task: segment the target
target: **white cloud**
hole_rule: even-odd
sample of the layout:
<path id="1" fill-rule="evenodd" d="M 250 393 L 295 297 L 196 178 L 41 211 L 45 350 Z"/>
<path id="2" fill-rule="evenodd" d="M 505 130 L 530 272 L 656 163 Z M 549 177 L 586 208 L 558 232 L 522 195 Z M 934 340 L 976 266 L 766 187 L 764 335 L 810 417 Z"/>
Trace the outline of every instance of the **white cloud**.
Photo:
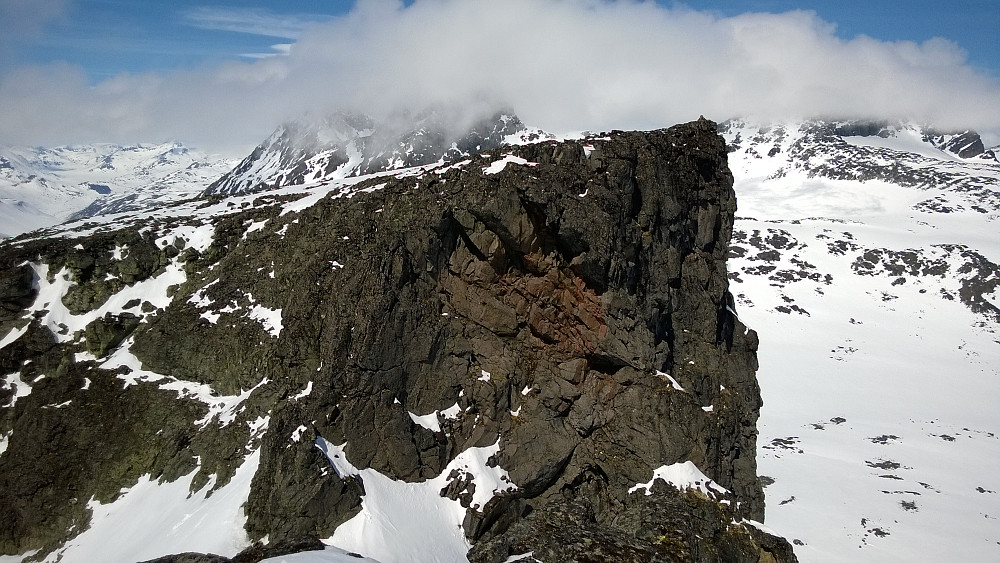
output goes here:
<path id="1" fill-rule="evenodd" d="M 729 19 L 686 9 L 668 9 L 649 2 L 582 0 L 418 0 L 407 8 L 396 0 L 360 0 L 352 13 L 306 29 L 284 56 L 161 75 L 120 76 L 89 88 L 78 71 L 61 66 L 23 69 L 0 80 L 0 141 L 46 143 L 106 139 L 154 140 L 175 138 L 212 147 L 255 144 L 283 118 L 347 107 L 383 114 L 401 105 L 416 107 L 449 101 L 508 104 L 528 123 L 553 130 L 661 127 L 703 116 L 718 120 L 746 114 L 770 118 L 812 116 L 908 118 L 945 127 L 971 127 L 1000 132 L 1000 82 L 972 70 L 957 45 L 940 38 L 921 43 L 836 38 L 834 26 L 809 12 L 741 15 Z"/>
<path id="2" fill-rule="evenodd" d="M 330 20 L 328 16 L 305 14 L 280 14 L 259 8 L 233 8 L 203 6 L 190 9 L 184 13 L 184 19 L 190 26 L 211 30 L 235 32 L 290 39 L 297 39 L 305 29 L 320 22 Z"/>
<path id="3" fill-rule="evenodd" d="M 288 55 L 293 44 L 289 43 L 280 43 L 278 44 L 274 44 L 270 46 L 272 50 L 269 52 L 244 53 L 239 56 L 251 59 L 257 59 L 268 58 L 278 56 Z"/>

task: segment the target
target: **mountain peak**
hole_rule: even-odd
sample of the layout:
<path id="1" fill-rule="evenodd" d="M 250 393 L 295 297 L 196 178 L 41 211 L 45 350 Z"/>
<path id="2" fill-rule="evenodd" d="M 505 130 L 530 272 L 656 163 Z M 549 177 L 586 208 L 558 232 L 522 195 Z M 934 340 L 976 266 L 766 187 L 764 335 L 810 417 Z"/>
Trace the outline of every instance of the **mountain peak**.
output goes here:
<path id="1" fill-rule="evenodd" d="M 418 113 L 400 112 L 378 121 L 364 114 L 341 111 L 321 118 L 288 122 L 282 125 L 229 173 L 210 185 L 205 191 L 205 195 L 229 195 L 259 191 L 284 186 L 351 177 L 456 159 L 466 155 L 498 147 L 510 136 L 526 129 L 513 113 L 499 112 L 467 123 L 454 113 L 438 108 L 431 108 Z"/>

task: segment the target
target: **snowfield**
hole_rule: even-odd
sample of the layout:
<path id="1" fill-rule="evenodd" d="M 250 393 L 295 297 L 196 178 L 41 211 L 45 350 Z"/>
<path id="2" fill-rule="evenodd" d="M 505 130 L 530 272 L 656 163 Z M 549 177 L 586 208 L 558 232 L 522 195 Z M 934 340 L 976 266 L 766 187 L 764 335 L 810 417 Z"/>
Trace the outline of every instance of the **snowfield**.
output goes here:
<path id="1" fill-rule="evenodd" d="M 870 158 L 943 172 L 941 183 L 904 186 L 880 180 L 863 181 L 826 178 L 801 157 L 813 142 L 793 125 L 778 128 L 738 127 L 725 134 L 731 144 L 739 132 L 743 146 L 729 156 L 740 206 L 729 269 L 739 317 L 760 334 L 759 377 L 764 403 L 759 423 L 758 470 L 766 485 L 766 524 L 793 542 L 800 561 L 998 560 L 1000 553 L 1000 412 L 1000 318 L 996 304 L 1000 257 L 997 196 L 1000 191 L 1000 165 L 979 159 L 964 160 L 936 148 L 907 128 L 887 137 L 849 137 L 818 152 L 815 158 L 836 159 L 838 146 L 875 147 Z M 985 306 L 975 313 L 961 296 L 983 289 Z M 932 198 L 939 206 L 920 205 Z"/>
<path id="2" fill-rule="evenodd" d="M 197 196 L 210 183 L 230 170 L 235 163 L 232 159 L 201 153 L 176 143 L 128 145 L 100 144 L 51 148 L 0 147 L 0 238 L 9 237 L 58 224 L 75 216 L 90 216 L 117 211 L 127 211 L 155 207 Z"/>

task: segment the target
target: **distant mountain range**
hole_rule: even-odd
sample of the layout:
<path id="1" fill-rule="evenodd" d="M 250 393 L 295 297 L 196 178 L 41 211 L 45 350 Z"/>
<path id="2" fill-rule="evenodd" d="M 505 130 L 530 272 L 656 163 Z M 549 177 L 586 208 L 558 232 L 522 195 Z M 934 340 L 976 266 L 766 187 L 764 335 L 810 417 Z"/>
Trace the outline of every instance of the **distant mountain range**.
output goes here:
<path id="1" fill-rule="evenodd" d="M 38 228 L 48 227 L 70 219 L 122 211 L 140 210 L 198 195 L 206 185 L 232 169 L 233 160 L 207 155 L 176 143 L 128 145 L 101 144 L 48 148 L 0 147 L 0 237 L 12 236 Z"/>

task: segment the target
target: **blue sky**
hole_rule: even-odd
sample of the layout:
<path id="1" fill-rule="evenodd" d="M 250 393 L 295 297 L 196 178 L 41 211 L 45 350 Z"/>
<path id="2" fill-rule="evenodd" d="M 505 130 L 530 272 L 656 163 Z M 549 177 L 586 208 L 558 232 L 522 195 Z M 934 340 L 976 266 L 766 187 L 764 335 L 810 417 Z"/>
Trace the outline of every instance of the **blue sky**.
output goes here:
<path id="1" fill-rule="evenodd" d="M 382 113 L 409 106 L 450 102 L 479 108 L 507 104 L 533 125 L 555 130 L 659 127 L 704 115 L 719 120 L 737 116 L 782 117 L 868 117 L 908 119 L 947 128 L 974 127 L 1000 137 L 1000 0 L 908 1 L 802 0 L 700 0 L 651 2 L 588 0 L 293 0 L 278 2 L 161 0 L 0 0 L 0 144 L 63 144 L 97 141 L 182 141 L 211 148 L 241 150 L 263 138 L 281 121 L 343 108 Z"/>

